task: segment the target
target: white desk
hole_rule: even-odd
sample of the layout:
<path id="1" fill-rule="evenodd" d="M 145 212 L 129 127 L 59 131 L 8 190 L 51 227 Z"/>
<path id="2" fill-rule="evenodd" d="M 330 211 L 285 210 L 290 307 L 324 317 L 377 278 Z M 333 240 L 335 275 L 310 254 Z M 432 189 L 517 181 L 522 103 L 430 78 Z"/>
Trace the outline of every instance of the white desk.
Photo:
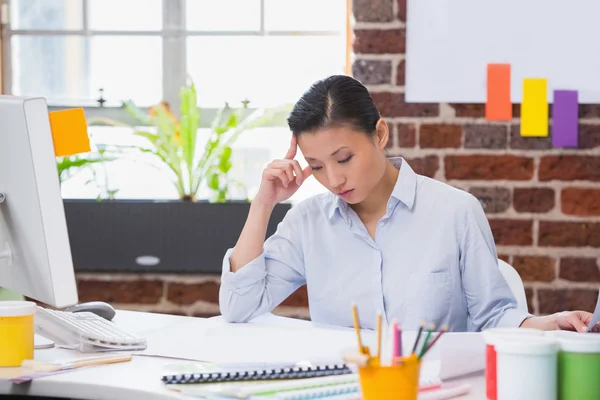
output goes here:
<path id="1" fill-rule="evenodd" d="M 166 388 L 160 379 L 162 375 L 172 373 L 173 365 L 190 363 L 190 361 L 137 355 L 131 362 L 84 368 L 56 375 L 39 378 L 25 384 L 15 384 L 0 379 L 0 395 L 8 394 L 70 398 L 85 400 L 100 400 L 141 399 L 145 400 L 187 398 Z M 114 321 L 131 332 L 144 334 L 184 323 L 187 329 L 197 330 L 199 338 L 212 319 L 206 319 L 124 311 L 118 311 Z M 483 376 L 479 375 L 460 380 L 464 382 L 469 382 L 472 386 L 471 394 L 460 398 L 466 400 L 485 399 L 485 389 Z M 69 350 L 53 348 L 44 350 L 36 350 L 36 358 L 48 359 L 81 357 L 81 353 Z M 289 324 L 297 324 L 305 329 L 309 322 L 290 320 Z M 280 325 L 283 319 L 279 319 L 275 325 Z M 177 343 L 177 337 L 173 337 L 173 342 Z M 332 335 L 337 335 L 336 331 L 332 330 Z M 153 350 L 149 342 L 149 351 Z M 268 329 L 268 325 L 261 328 Z"/>

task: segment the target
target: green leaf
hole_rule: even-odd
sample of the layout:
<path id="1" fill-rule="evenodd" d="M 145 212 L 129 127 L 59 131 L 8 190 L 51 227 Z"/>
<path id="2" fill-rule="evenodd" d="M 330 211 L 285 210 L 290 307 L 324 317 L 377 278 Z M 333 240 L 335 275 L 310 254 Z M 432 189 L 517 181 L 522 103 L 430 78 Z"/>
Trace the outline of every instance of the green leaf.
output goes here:
<path id="1" fill-rule="evenodd" d="M 219 175 L 216 173 L 212 173 L 208 181 L 208 187 L 213 190 L 218 190 L 219 188 Z"/>

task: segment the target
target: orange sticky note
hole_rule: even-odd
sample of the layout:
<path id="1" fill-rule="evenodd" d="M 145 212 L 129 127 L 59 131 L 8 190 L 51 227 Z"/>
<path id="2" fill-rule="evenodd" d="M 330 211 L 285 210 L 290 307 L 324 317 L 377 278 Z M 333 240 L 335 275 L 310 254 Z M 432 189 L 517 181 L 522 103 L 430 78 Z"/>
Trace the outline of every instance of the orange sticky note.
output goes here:
<path id="1" fill-rule="evenodd" d="M 501 121 L 512 120 L 512 108 L 510 88 L 510 64 L 488 64 L 487 69 L 487 90 L 486 113 L 486 119 L 491 120 L 499 120 Z"/>
<path id="2" fill-rule="evenodd" d="M 49 116 L 55 151 L 55 156 L 68 156 L 91 151 L 85 115 L 83 108 L 72 109 L 50 112 Z"/>

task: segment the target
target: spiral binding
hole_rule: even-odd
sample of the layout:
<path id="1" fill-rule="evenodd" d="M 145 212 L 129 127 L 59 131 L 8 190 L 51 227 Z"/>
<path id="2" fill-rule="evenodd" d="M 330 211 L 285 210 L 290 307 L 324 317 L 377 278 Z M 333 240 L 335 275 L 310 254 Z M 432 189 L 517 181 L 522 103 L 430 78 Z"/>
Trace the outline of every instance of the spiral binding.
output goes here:
<path id="1" fill-rule="evenodd" d="M 345 364 L 337 364 L 333 365 L 329 365 L 309 367 L 297 367 L 268 369 L 245 371 L 218 372 L 208 373 L 199 373 L 168 375 L 162 376 L 162 381 L 167 384 L 206 383 L 241 381 L 262 380 L 293 379 L 317 377 L 347 374 L 352 374 L 351 369 Z"/>

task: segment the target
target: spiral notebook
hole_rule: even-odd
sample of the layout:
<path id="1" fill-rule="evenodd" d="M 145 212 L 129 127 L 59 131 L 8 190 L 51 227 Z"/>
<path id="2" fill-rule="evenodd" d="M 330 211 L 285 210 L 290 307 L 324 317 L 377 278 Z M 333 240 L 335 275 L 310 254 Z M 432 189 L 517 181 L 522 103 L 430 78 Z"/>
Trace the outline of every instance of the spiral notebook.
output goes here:
<path id="1" fill-rule="evenodd" d="M 173 375 L 164 375 L 161 380 L 167 384 L 213 383 L 220 382 L 230 382 L 247 381 L 266 380 L 295 379 L 321 377 L 337 375 L 351 374 L 352 370 L 345 364 L 333 364 L 329 365 L 320 365 L 308 367 L 268 368 L 264 369 L 218 372 L 177 374 Z"/>

